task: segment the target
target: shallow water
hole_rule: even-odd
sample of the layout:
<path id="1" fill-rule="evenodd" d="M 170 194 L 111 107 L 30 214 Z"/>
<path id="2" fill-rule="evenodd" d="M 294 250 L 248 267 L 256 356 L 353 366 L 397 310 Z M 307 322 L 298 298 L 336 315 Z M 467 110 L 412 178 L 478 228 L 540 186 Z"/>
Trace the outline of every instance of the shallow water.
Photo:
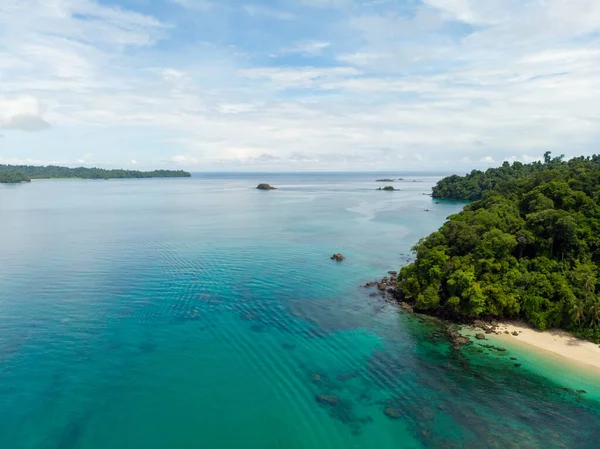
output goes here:
<path id="1" fill-rule="evenodd" d="M 528 363 L 527 354 L 518 353 L 522 368 L 515 368 L 511 350 L 499 355 L 473 346 L 455 353 L 434 321 L 404 314 L 360 286 L 409 261 L 411 246 L 463 206 L 459 203 L 434 201 L 426 195 L 437 177 L 406 174 L 398 192 L 377 192 L 376 174 L 245 175 L 197 175 L 189 179 L 85 181 L 79 180 L 36 181 L 26 185 L 0 187 L 0 448 L 280 448 L 561 447 L 600 447 L 600 394 L 587 383 L 578 394 L 579 379 L 571 372 L 550 376 L 543 364 Z M 336 406 L 317 402 L 319 393 L 337 396 Z M 281 188 L 270 193 L 253 189 L 261 181 Z M 341 264 L 329 260 L 330 254 L 340 251 L 347 257 Z M 385 408 L 393 407 L 398 419 L 386 417 Z"/>

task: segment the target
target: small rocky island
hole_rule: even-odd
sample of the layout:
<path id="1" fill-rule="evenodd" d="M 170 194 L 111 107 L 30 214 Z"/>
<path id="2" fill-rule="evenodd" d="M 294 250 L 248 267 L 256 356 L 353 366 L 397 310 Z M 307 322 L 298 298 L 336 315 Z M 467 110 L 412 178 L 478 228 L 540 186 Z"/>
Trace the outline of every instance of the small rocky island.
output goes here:
<path id="1" fill-rule="evenodd" d="M 377 179 L 376 182 L 393 182 L 396 180 L 389 178 L 385 178 L 381 179 Z"/>
<path id="2" fill-rule="evenodd" d="M 275 190 L 276 188 L 270 185 L 265 183 L 260 183 L 256 188 L 260 190 Z"/>
<path id="3" fill-rule="evenodd" d="M 380 190 L 387 191 L 395 191 L 396 189 L 392 186 L 386 186 L 382 188 L 381 187 L 376 190 L 382 191 Z"/>
<path id="4" fill-rule="evenodd" d="M 337 254 L 333 254 L 330 258 L 331 260 L 342 261 L 344 260 L 344 256 L 340 253 L 335 253 Z"/>

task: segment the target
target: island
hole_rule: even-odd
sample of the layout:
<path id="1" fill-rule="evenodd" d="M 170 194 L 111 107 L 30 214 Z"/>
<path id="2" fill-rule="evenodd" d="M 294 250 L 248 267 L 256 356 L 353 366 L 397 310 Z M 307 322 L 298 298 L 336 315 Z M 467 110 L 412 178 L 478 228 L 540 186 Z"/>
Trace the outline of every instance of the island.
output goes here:
<path id="1" fill-rule="evenodd" d="M 184 177 L 190 177 L 191 174 L 182 170 L 160 170 L 146 171 L 115 169 L 87 168 L 81 167 L 73 168 L 57 166 L 4 165 L 0 164 L 0 183 L 11 183 L 29 181 L 33 179 L 77 178 L 84 179 L 114 179 L 137 178 L 161 178 Z"/>
<path id="2" fill-rule="evenodd" d="M 459 213 L 454 215 L 437 231 L 417 243 L 413 249 L 416 259 L 401 269 L 393 281 L 395 296 L 405 307 L 460 322 L 469 322 L 477 319 L 516 320 L 539 330 L 560 329 L 600 344 L 600 296 L 598 291 L 600 267 L 600 155 L 580 157 L 565 161 L 563 156 L 553 158 L 547 151 L 543 161 L 529 164 L 503 162 L 503 166 L 485 171 L 473 171 L 465 176 L 451 176 L 440 180 L 433 189 L 433 197 L 472 201 Z"/>
<path id="3" fill-rule="evenodd" d="M 261 190 L 275 190 L 276 188 L 270 185 L 265 183 L 260 183 L 256 188 L 256 189 Z"/>
<path id="4" fill-rule="evenodd" d="M 396 180 L 389 178 L 385 178 L 381 179 L 377 179 L 376 182 L 393 182 Z"/>
<path id="5" fill-rule="evenodd" d="M 395 191 L 396 189 L 392 186 L 386 186 L 382 188 L 381 187 L 376 190 L 382 191 L 380 190 L 387 191 Z"/>
<path id="6" fill-rule="evenodd" d="M 0 170 L 0 183 L 13 184 L 24 182 L 31 182 L 31 178 L 24 173 L 20 171 L 14 170 L 8 170 L 4 171 Z"/>

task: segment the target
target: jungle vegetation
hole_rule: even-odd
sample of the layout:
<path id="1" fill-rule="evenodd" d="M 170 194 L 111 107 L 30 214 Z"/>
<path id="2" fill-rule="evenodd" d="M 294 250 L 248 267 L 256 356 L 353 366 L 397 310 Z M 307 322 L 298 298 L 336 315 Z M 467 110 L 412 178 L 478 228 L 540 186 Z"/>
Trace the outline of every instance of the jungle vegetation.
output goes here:
<path id="1" fill-rule="evenodd" d="M 459 213 L 451 216 L 441 228 L 419 242 L 413 249 L 416 253 L 416 261 L 402 268 L 398 276 L 398 286 L 405 300 L 413 303 L 417 310 L 432 312 L 443 316 L 503 318 L 522 319 L 540 329 L 563 328 L 600 343 L 600 290 L 598 285 L 600 261 L 600 156 L 580 157 L 565 161 L 562 157 L 553 158 L 546 152 L 543 162 L 528 164 L 505 162 L 501 167 L 443 179 L 433 189 L 433 197 L 474 200 Z"/>
<path id="2" fill-rule="evenodd" d="M 29 182 L 31 178 L 24 173 L 20 171 L 14 170 L 0 170 L 0 183 L 6 183 L 11 184 L 23 182 Z"/>
<path id="3" fill-rule="evenodd" d="M 73 168 L 52 165 L 46 166 L 16 165 L 18 166 L 6 165 L 0 164 L 0 179 L 12 179 L 15 173 L 19 173 L 24 176 L 33 179 L 71 178 L 92 179 L 136 178 L 188 177 L 191 177 L 190 173 L 180 170 L 162 170 L 146 171 L 115 169 L 87 168 L 83 167 Z M 13 175 L 7 175 L 7 173 L 13 173 Z"/>

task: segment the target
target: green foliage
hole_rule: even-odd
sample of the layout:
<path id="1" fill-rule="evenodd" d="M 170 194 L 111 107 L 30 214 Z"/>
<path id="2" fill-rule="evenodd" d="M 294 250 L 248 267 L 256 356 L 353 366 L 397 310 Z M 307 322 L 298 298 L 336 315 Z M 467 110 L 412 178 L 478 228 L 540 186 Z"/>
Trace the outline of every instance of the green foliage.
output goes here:
<path id="1" fill-rule="evenodd" d="M 546 153 L 543 162 L 504 164 L 500 168 L 472 172 L 464 177 L 452 176 L 441 180 L 434 189 L 434 196 L 476 201 L 467 205 L 461 213 L 452 216 L 440 229 L 421 241 L 413 248 L 417 256 L 415 262 L 401 269 L 398 278 L 399 287 L 406 299 L 414 303 L 417 309 L 470 317 L 521 318 L 541 329 L 556 327 L 568 329 L 594 341 L 600 341 L 600 298 L 598 285 L 600 274 L 600 156 L 582 157 L 566 161 Z"/>
<path id="2" fill-rule="evenodd" d="M 180 170 L 157 170 L 144 172 L 135 170 L 111 169 L 89 168 L 80 167 L 76 168 L 72 168 L 57 166 L 12 166 L 0 164 L 0 182 L 21 182 L 19 181 L 2 181 L 2 179 L 10 179 L 15 176 L 10 174 L 18 173 L 26 178 L 22 180 L 39 179 L 65 178 L 100 179 L 127 178 L 146 178 L 169 177 L 191 177 L 190 173 Z"/>
<path id="3" fill-rule="evenodd" d="M 11 183 L 30 182 L 30 177 L 21 171 L 15 170 L 0 170 L 0 183 Z"/>

